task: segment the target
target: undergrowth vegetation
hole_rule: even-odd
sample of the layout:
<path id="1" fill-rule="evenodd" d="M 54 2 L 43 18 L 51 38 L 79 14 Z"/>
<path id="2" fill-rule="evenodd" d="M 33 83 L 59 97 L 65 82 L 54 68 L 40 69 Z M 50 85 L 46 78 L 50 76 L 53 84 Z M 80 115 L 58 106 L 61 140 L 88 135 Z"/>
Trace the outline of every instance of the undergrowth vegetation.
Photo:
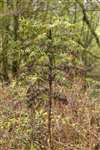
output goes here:
<path id="1" fill-rule="evenodd" d="M 81 86 L 79 80 L 75 79 L 74 83 L 71 89 L 62 89 L 62 91 L 66 96 L 67 103 L 63 103 L 62 101 L 53 100 L 51 117 L 52 117 L 51 125 L 52 141 L 52 149 L 57 150 L 96 150 L 97 145 L 99 148 L 100 136 L 99 132 L 100 128 L 100 103 L 99 101 L 100 97 L 94 99 L 93 95 L 94 89 L 89 87 L 85 92 L 81 91 Z M 31 108 L 28 107 L 27 102 L 27 97 L 26 95 L 28 86 L 24 87 L 22 83 L 16 84 L 16 81 L 12 81 L 11 85 L 7 87 L 0 88 L 0 150 L 8 150 L 12 149 L 21 150 L 48 150 L 48 115 L 46 106 L 40 104 L 37 108 L 35 105 Z"/>

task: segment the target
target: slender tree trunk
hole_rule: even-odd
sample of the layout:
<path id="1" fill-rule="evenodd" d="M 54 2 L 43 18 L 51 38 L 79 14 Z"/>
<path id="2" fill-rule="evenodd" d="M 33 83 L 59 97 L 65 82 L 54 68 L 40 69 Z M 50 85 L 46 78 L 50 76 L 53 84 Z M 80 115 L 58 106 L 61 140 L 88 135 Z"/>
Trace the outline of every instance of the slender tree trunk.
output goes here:
<path id="1" fill-rule="evenodd" d="M 49 149 L 51 150 L 52 148 L 52 141 L 51 128 L 51 119 L 52 105 L 52 96 L 53 92 L 52 81 L 52 56 L 50 57 L 49 55 L 49 95 L 48 93 L 49 98 L 49 102 L 48 115 L 48 126 L 49 140 Z"/>
<path id="2" fill-rule="evenodd" d="M 48 113 L 48 138 L 49 142 L 48 140 L 49 150 L 52 150 L 52 137 L 51 124 L 51 120 L 52 122 L 51 118 L 52 108 L 52 103 L 53 89 L 53 55 L 51 50 L 49 46 L 48 52 L 50 49 L 51 53 L 50 51 L 48 55 L 49 61 L 49 66 L 48 70 L 49 68 L 48 74 L 49 88 L 48 96 L 49 100 Z M 48 34 L 48 39 L 52 41 L 51 29 Z"/>
<path id="3" fill-rule="evenodd" d="M 4 81 L 8 82 L 9 81 L 8 70 L 8 44 L 9 38 L 8 40 L 9 36 L 8 37 L 9 29 L 9 19 L 6 15 L 4 19 L 3 17 L 2 24 L 2 67 L 3 77 Z M 8 5 L 9 7 L 8 2 L 8 1 L 6 1 L 7 3 L 6 4 L 2 3 L 3 8 L 3 12 L 5 12 L 5 10 L 8 10 Z"/>
<path id="4" fill-rule="evenodd" d="M 18 14 L 14 14 L 13 19 L 13 27 L 14 41 L 16 45 L 18 43 L 16 43 L 18 39 L 18 34 L 19 22 L 19 18 Z M 18 59 L 18 52 L 16 52 L 16 49 L 13 56 L 12 69 L 12 73 L 13 77 L 16 77 L 18 73 L 19 66 Z M 18 9 L 18 0 L 16 2 L 16 9 Z"/>
<path id="5" fill-rule="evenodd" d="M 7 53 L 8 55 L 7 50 L 8 52 L 7 48 L 8 42 L 8 38 L 5 34 L 5 37 L 3 37 L 2 50 L 2 69 L 4 81 L 8 81 L 9 80 L 8 73 L 8 58 Z"/>

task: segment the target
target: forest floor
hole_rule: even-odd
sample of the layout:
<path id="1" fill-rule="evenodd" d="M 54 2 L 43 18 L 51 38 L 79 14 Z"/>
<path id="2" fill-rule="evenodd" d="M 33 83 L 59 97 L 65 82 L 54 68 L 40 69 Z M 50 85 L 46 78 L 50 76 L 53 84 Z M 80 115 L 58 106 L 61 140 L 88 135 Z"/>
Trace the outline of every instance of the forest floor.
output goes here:
<path id="1" fill-rule="evenodd" d="M 30 129 L 28 121 L 28 111 L 26 107 L 25 102 L 23 100 L 23 95 L 22 97 L 24 91 L 21 88 L 17 90 L 15 88 L 9 87 L 3 87 L 5 88 L 0 87 L 0 150 L 8 150 L 12 149 L 16 150 L 17 149 L 19 150 L 23 148 L 25 149 L 26 141 L 28 141 L 28 135 L 30 131 L 27 131 Z"/>
<path id="2" fill-rule="evenodd" d="M 53 106 L 52 131 L 54 150 L 97 150 L 96 147 L 100 147 L 100 94 L 100 90 L 98 89 L 92 89 L 89 95 L 85 94 L 80 96 L 74 93 L 73 97 L 75 98 L 75 95 L 77 100 L 78 101 L 73 101 L 68 104 L 68 106 L 62 106 L 58 104 L 55 106 Z M 38 142 L 42 143 L 42 147 L 40 148 L 30 147 L 30 136 L 33 129 L 31 128 L 29 111 L 26 105 L 25 100 L 26 89 L 25 87 L 21 87 L 15 86 L 13 84 L 7 87 L 0 87 L 0 150 L 39 150 L 37 149 L 43 150 L 41 149 L 45 150 L 49 149 L 45 145 L 45 140 L 39 138 L 40 134 L 43 134 L 46 136 L 45 132 L 41 129 L 39 128 L 44 128 L 42 123 L 45 119 L 45 124 L 47 124 L 47 118 L 46 113 L 40 110 L 38 110 L 39 113 L 36 112 L 36 118 L 40 119 L 40 125 L 38 120 L 36 123 L 38 127 L 39 126 L 37 133 L 35 133 L 35 138 Z M 90 96 L 91 98 L 92 96 L 91 101 L 90 100 Z M 40 129 L 40 133 L 39 132 Z"/>

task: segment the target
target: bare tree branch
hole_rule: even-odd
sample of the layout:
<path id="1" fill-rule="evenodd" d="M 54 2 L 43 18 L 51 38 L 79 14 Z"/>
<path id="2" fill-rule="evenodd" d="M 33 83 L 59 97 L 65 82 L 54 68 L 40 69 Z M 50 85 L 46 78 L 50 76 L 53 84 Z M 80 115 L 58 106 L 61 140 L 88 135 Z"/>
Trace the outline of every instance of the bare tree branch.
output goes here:
<path id="1" fill-rule="evenodd" d="M 78 3 L 82 10 L 84 22 L 85 22 L 93 35 L 99 47 L 100 47 L 100 40 L 97 34 L 93 28 L 89 20 L 85 9 L 84 8 L 83 4 L 78 1 L 80 0 L 76 0 L 77 4 Z"/>

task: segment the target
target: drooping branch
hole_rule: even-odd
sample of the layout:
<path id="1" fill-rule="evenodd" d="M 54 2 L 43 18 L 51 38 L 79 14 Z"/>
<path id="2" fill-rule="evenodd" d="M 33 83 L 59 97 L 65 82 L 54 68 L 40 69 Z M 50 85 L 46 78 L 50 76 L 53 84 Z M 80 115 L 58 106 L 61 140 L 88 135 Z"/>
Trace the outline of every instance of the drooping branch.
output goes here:
<path id="1" fill-rule="evenodd" d="M 93 28 L 89 20 L 85 9 L 82 3 L 81 4 L 79 0 L 76 0 L 77 4 L 78 3 L 82 10 L 84 22 L 85 22 L 93 35 L 98 45 L 99 47 L 100 45 L 100 40 L 97 34 Z"/>
<path id="2" fill-rule="evenodd" d="M 93 57 L 97 59 L 100 59 L 100 57 L 87 50 L 84 51 L 89 54 Z M 81 47 L 84 48 L 85 48 L 83 43 L 81 41 L 77 41 L 79 45 L 83 46 Z"/>

